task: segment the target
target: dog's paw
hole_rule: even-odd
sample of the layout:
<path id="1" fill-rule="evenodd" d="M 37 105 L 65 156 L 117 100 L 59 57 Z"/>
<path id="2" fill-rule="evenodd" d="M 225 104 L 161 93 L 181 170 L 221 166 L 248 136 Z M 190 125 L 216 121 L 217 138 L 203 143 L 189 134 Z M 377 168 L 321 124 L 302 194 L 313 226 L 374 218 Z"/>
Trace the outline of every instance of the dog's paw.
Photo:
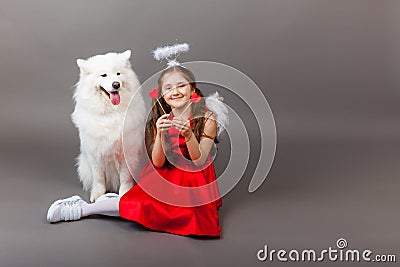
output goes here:
<path id="1" fill-rule="evenodd" d="M 90 194 L 90 202 L 94 202 L 101 196 L 105 194 L 105 190 L 93 190 Z"/>

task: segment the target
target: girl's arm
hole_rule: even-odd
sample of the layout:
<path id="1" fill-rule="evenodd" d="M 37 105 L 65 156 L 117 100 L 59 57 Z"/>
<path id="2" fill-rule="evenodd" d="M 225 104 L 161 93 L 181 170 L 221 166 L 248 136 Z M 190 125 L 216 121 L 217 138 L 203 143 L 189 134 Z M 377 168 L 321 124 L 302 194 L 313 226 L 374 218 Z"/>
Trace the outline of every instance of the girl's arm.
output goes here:
<path id="1" fill-rule="evenodd" d="M 173 124 L 177 125 L 182 129 L 181 131 L 185 138 L 189 154 L 193 162 L 197 166 L 201 166 L 206 161 L 213 146 L 215 135 L 216 137 L 217 127 L 216 122 L 214 116 L 209 116 L 205 123 L 204 129 L 204 133 L 206 137 L 201 137 L 200 144 L 196 139 L 190 127 L 187 127 L 187 122 L 183 122 L 185 126 L 182 125 L 182 121 L 178 121 L 174 119 Z"/>
<path id="2" fill-rule="evenodd" d="M 167 119 L 169 116 L 169 114 L 164 114 L 157 120 L 156 125 L 157 132 L 152 151 L 152 161 L 155 167 L 161 167 L 164 165 L 165 161 L 165 155 L 163 147 L 163 135 L 164 131 L 167 131 L 172 125 L 171 121 Z"/>

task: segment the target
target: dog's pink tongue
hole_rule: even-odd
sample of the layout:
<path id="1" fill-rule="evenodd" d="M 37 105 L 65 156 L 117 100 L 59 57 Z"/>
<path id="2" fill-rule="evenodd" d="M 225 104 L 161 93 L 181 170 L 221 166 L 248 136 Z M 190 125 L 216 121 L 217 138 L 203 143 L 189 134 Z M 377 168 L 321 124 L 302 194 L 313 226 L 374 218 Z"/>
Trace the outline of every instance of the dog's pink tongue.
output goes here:
<path id="1" fill-rule="evenodd" d="M 112 104 L 114 105 L 118 105 L 120 102 L 120 96 L 118 92 L 111 92 L 110 95 L 110 99 Z"/>

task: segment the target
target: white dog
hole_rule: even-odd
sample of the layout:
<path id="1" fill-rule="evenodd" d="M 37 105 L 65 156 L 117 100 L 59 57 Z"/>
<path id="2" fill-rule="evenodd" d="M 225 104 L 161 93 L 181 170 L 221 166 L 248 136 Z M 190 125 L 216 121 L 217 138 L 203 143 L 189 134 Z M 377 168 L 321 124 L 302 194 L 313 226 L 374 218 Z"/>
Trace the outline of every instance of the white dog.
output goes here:
<path id="1" fill-rule="evenodd" d="M 80 69 L 80 77 L 73 97 L 75 101 L 75 108 L 72 114 L 72 120 L 79 131 L 81 154 L 77 157 L 78 173 L 85 190 L 90 190 L 90 202 L 94 201 L 100 196 L 107 192 L 118 192 L 121 196 L 132 187 L 134 182 L 126 164 L 123 152 L 129 152 L 130 166 L 137 166 L 144 139 L 143 133 L 146 113 L 143 99 L 138 90 L 140 85 L 136 75 L 131 67 L 130 62 L 131 50 L 120 53 L 110 53 L 103 55 L 97 55 L 85 60 L 77 58 L 77 64 Z M 124 119 L 131 97 L 137 93 L 129 110 L 135 112 L 135 119 L 124 126 Z M 128 134 L 129 138 L 124 138 L 124 148 L 122 144 L 123 130 L 124 135 Z"/>

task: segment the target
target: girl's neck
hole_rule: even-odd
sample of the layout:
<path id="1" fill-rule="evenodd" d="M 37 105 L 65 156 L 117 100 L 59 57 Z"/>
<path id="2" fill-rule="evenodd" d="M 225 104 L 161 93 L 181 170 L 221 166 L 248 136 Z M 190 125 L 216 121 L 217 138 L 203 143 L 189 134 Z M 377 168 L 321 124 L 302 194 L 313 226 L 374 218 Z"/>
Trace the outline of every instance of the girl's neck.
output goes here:
<path id="1" fill-rule="evenodd" d="M 174 116 L 183 119 L 188 119 L 191 114 L 191 107 L 190 109 L 191 102 L 188 103 L 188 104 L 181 107 L 174 108 L 172 111 L 172 112 Z"/>

